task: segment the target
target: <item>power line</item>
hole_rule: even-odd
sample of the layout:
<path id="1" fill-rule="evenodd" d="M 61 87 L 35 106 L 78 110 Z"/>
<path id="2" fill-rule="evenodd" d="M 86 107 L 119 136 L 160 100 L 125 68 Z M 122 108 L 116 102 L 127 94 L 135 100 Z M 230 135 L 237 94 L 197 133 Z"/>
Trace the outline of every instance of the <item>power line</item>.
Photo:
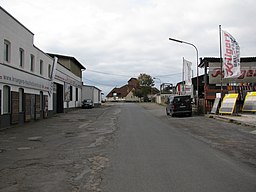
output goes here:
<path id="1" fill-rule="evenodd" d="M 113 84 L 109 85 L 111 84 L 106 84 L 98 82 L 85 78 L 83 78 L 83 79 L 92 83 L 96 83 L 95 84 L 104 86 L 113 87 L 114 85 Z"/>
<path id="2" fill-rule="evenodd" d="M 131 77 L 131 76 L 119 74 L 116 74 L 104 72 L 94 70 L 88 69 L 85 70 L 87 71 L 97 73 L 102 74 L 116 76 L 127 77 Z"/>
<path id="3" fill-rule="evenodd" d="M 117 74 L 110 73 L 99 71 L 94 70 L 90 69 L 87 68 L 86 71 L 97 73 L 102 74 L 115 76 L 128 77 L 133 77 L 129 75 Z M 157 75 L 154 77 L 164 77 L 171 76 L 180 75 L 181 73 L 182 72 L 178 73 L 171 74 L 161 75 Z"/>
<path id="4" fill-rule="evenodd" d="M 180 73 L 170 74 L 162 75 L 158 75 L 154 77 L 162 77 L 173 76 L 182 74 L 181 71 Z"/>

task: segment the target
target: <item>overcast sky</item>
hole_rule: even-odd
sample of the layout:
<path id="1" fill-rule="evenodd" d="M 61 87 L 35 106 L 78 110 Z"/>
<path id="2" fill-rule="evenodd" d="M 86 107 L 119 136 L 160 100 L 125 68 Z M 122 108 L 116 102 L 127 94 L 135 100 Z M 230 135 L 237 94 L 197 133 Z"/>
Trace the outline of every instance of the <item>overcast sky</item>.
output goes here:
<path id="1" fill-rule="evenodd" d="M 87 84 L 93 85 L 103 90 L 106 95 L 112 88 L 124 85 L 132 77 L 137 77 L 141 73 L 146 73 L 156 78 L 155 83 L 158 88 L 160 83 L 176 83 L 182 80 L 182 57 L 192 62 L 193 70 L 196 76 L 196 50 L 191 46 L 170 41 L 167 39 L 171 37 L 192 43 L 199 49 L 199 57 L 219 57 L 219 25 L 235 37 L 241 47 L 241 57 L 256 56 L 256 0 L 216 0 L 212 1 L 200 0 L 72 0 L 0 0 L 0 5 L 35 34 L 34 39 L 34 44 L 45 52 L 61 54 L 75 57 L 82 64 L 88 69 L 83 74 L 83 81 Z"/>

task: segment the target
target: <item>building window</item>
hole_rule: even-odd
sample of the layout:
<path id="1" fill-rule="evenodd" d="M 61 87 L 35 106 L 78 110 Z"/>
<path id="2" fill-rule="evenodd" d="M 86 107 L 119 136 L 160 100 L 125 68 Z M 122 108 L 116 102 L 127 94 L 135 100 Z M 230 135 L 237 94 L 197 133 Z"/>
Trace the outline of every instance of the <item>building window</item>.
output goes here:
<path id="1" fill-rule="evenodd" d="M 72 95 L 73 90 L 72 92 L 72 86 L 70 86 L 70 101 L 72 101 L 72 97 L 73 93 Z"/>
<path id="2" fill-rule="evenodd" d="M 40 75 L 43 75 L 43 60 L 40 60 L 40 68 L 39 69 Z"/>
<path id="3" fill-rule="evenodd" d="M 79 94 L 78 88 L 76 88 L 76 101 L 78 101 L 78 92 Z"/>
<path id="4" fill-rule="evenodd" d="M 34 66 L 35 58 L 33 54 L 31 54 L 30 57 L 30 71 L 34 72 Z"/>
<path id="5" fill-rule="evenodd" d="M 23 112 L 24 110 L 24 89 L 20 88 L 19 91 L 19 112 Z"/>
<path id="6" fill-rule="evenodd" d="M 9 41 L 5 40 L 4 41 L 4 61 L 10 63 L 10 59 L 11 47 L 11 43 Z"/>
<path id="7" fill-rule="evenodd" d="M 51 65 L 49 63 L 48 68 L 48 77 L 51 78 Z"/>
<path id="8" fill-rule="evenodd" d="M 21 47 L 19 50 L 20 62 L 20 67 L 24 67 L 24 51 Z"/>
<path id="9" fill-rule="evenodd" d="M 5 85 L 4 87 L 3 85 L 3 113 L 5 114 L 10 113 L 10 87 Z"/>

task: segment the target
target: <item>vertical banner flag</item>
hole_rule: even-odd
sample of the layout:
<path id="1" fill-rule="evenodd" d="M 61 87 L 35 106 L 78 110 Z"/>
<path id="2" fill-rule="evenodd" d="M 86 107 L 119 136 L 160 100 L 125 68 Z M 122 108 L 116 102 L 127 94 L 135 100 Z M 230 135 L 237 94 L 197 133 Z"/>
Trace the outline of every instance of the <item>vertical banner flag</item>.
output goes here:
<path id="1" fill-rule="evenodd" d="M 52 91 L 53 93 L 54 80 L 56 72 L 56 70 L 58 59 L 57 57 L 54 57 L 53 61 L 53 65 L 51 70 L 50 77 L 51 81 L 50 86 L 48 93 L 51 97 Z"/>
<path id="2" fill-rule="evenodd" d="M 192 83 L 192 76 L 191 78 L 192 74 L 191 76 L 192 72 L 191 67 L 192 66 L 192 62 L 188 61 L 184 59 L 183 60 L 184 76 L 185 85 L 191 85 Z"/>
<path id="3" fill-rule="evenodd" d="M 223 62 L 224 78 L 231 78 L 238 77 L 240 74 L 240 48 L 238 43 L 232 35 L 231 35 L 227 32 L 222 30 L 222 44 Z"/>

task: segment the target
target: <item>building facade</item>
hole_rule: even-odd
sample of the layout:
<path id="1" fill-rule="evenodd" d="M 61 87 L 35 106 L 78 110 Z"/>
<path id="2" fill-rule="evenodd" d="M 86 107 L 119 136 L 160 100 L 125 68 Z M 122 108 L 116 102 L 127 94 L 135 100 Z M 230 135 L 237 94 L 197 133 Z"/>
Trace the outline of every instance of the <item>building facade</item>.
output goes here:
<path id="1" fill-rule="evenodd" d="M 1 7 L 0 8 L 0 53 L 0 106 L 1 110 L 0 121 L 0 127 L 3 127 L 18 123 L 22 123 L 33 120 L 45 118 L 48 116 L 48 110 L 52 110 L 51 96 L 49 96 L 49 90 L 51 83 L 50 75 L 51 73 L 53 63 L 53 59 L 36 47 L 34 46 L 33 42 L 34 34 L 30 31 Z"/>
<path id="2" fill-rule="evenodd" d="M 138 81 L 136 78 L 132 78 L 127 82 L 129 83 L 119 88 L 113 88 L 107 96 L 106 95 L 107 101 L 115 101 L 132 102 L 136 102 L 140 101 L 140 98 L 136 96 L 135 95 L 135 91 L 138 86 Z"/>
<path id="3" fill-rule="evenodd" d="M 238 93 L 237 108 L 237 112 L 241 111 L 241 107 L 244 102 L 247 92 L 251 92 L 256 91 L 256 57 L 241 57 L 240 62 L 240 72 L 241 72 L 239 76 L 235 78 L 224 78 L 223 72 L 221 72 L 221 62 L 220 58 L 204 57 L 206 58 L 201 58 L 200 62 L 199 67 L 204 68 L 205 73 L 204 74 L 204 112 L 209 113 L 213 107 L 214 101 L 216 97 L 216 93 L 221 93 L 222 97 L 228 93 Z"/>
<path id="4" fill-rule="evenodd" d="M 46 54 L 34 45 L 34 34 L 0 6 L 0 81 L 0 128 L 7 127 L 14 124 L 22 124 L 25 122 L 46 118 L 53 113 L 62 112 L 67 109 L 81 106 L 82 70 L 85 69 L 74 57 L 59 56 L 59 61 L 56 63 L 52 55 Z"/>
<path id="5" fill-rule="evenodd" d="M 101 104 L 101 100 L 102 100 L 101 96 L 101 92 L 103 92 L 98 88 L 94 86 L 87 85 L 83 85 L 82 88 L 82 100 L 88 99 L 92 100 L 95 107 L 100 106 Z"/>
<path id="6" fill-rule="evenodd" d="M 52 58 L 57 57 L 58 59 L 57 67 L 56 68 L 54 77 L 53 102 L 52 100 L 53 106 L 53 113 L 61 113 L 77 107 L 81 107 L 82 91 L 82 70 L 85 70 L 85 67 L 76 59 L 74 57 L 57 54 L 48 53 Z"/>

